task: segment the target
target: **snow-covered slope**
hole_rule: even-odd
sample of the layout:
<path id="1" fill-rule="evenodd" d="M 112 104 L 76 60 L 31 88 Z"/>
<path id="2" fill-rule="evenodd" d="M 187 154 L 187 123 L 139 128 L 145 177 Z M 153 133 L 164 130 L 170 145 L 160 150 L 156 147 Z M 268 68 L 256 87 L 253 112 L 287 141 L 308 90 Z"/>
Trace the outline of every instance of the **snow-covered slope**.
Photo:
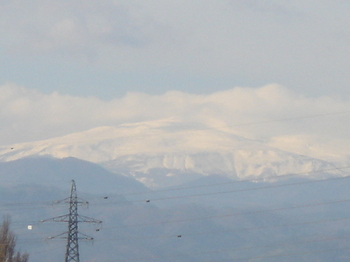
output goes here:
<path id="1" fill-rule="evenodd" d="M 294 173 L 302 173 L 309 176 L 321 176 L 313 171 L 330 169 L 334 168 L 334 164 L 330 162 L 281 150 L 264 144 L 259 141 L 247 139 L 233 134 L 224 129 L 202 128 L 190 128 L 171 121 L 156 121 L 111 127 L 101 127 L 82 132 L 43 141 L 11 145 L 0 148 L 0 161 L 9 161 L 31 156 L 49 155 L 58 158 L 72 157 L 100 164 L 109 169 L 127 176 L 132 176 L 147 185 L 153 187 L 174 185 L 189 181 L 204 175 L 219 174 L 238 179 L 247 178 L 264 177 Z M 334 170 L 326 173 L 336 175 L 342 175 L 341 171 Z"/>

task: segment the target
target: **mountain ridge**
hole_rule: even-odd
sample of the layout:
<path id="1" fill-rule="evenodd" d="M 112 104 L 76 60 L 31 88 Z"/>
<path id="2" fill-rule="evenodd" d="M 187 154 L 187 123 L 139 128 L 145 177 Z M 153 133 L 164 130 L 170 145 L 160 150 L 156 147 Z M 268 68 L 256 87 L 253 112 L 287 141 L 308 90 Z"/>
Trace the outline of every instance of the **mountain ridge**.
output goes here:
<path id="1" fill-rule="evenodd" d="M 98 194 L 113 193 L 128 193 L 137 191 L 142 192 L 147 192 L 148 190 L 143 184 L 130 178 L 117 174 L 109 172 L 99 165 L 86 161 L 70 157 L 61 159 L 45 156 L 37 157 L 33 156 L 7 162 L 0 162 L 0 174 L 1 186 L 24 185 L 28 185 L 55 186 L 59 188 L 65 188 L 69 184 L 71 180 L 75 180 L 79 184 L 82 191 Z"/>
<path id="2" fill-rule="evenodd" d="M 0 147 L 0 162 L 6 162 L 31 156 L 51 156 L 55 158 L 61 158 L 73 157 L 100 165 L 113 172 L 136 179 L 149 187 L 153 188 L 171 186 L 195 179 L 201 176 L 216 175 L 225 175 L 232 179 L 259 178 L 294 173 L 310 177 L 322 177 L 326 175 L 344 176 L 340 170 L 329 171 L 323 175 L 312 173 L 321 170 L 332 170 L 339 164 L 282 150 L 257 140 L 250 139 L 239 136 L 224 128 L 220 129 L 208 128 L 189 129 L 171 121 L 156 121 L 110 127 L 106 126 L 91 129 L 86 131 L 46 140 Z"/>

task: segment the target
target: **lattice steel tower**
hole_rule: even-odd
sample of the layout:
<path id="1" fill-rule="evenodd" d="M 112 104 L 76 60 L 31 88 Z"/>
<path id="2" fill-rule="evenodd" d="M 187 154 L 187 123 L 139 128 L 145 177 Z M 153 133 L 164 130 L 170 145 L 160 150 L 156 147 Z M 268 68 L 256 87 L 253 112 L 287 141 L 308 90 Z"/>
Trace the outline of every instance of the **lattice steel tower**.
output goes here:
<path id="1" fill-rule="evenodd" d="M 81 239 L 93 240 L 93 238 L 79 232 L 78 229 L 78 223 L 81 222 L 101 224 L 102 221 L 91 218 L 84 216 L 78 215 L 78 205 L 86 205 L 89 203 L 77 197 L 75 181 L 73 179 L 72 181 L 70 197 L 56 202 L 54 203 L 69 203 L 69 214 L 64 215 L 44 220 L 40 221 L 43 222 L 49 221 L 60 222 L 68 222 L 68 231 L 58 235 L 54 237 L 50 237 L 50 239 L 60 237 L 65 234 L 67 234 L 67 237 L 62 237 L 67 239 L 67 242 L 65 258 L 65 262 L 79 262 L 79 245 L 78 240 Z M 79 235 L 83 235 L 85 237 L 79 237 Z"/>

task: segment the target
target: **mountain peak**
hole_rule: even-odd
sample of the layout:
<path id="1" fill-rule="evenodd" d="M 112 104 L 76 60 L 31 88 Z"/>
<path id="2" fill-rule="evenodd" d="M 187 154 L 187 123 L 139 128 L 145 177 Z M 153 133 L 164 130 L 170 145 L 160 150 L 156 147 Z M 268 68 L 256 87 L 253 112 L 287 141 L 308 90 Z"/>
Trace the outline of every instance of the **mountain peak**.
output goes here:
<path id="1" fill-rule="evenodd" d="M 149 186 L 155 187 L 162 186 L 169 186 L 189 181 L 200 176 L 214 175 L 218 174 L 237 179 L 283 175 L 290 173 L 303 173 L 312 172 L 321 169 L 329 169 L 335 167 L 332 163 L 315 158 L 289 152 L 269 146 L 258 140 L 254 140 L 235 135 L 224 128 L 219 129 L 207 127 L 188 127 L 192 124 L 177 123 L 174 119 L 158 121 L 127 124 L 116 126 L 103 126 L 81 132 L 42 141 L 11 145 L 7 147 L 0 147 L 0 160 L 4 162 L 19 159 L 30 156 L 43 156 L 47 155 L 57 158 L 73 157 L 99 164 L 115 172 L 121 173 L 126 176 L 131 176 Z M 341 175 L 336 172 L 334 174 Z"/>

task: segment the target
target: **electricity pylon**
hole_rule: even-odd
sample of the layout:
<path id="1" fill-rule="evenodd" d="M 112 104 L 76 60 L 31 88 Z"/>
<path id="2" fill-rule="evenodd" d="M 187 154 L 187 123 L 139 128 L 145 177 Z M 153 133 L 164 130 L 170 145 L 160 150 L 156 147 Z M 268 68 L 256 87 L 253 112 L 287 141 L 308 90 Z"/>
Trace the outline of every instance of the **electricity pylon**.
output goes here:
<path id="1" fill-rule="evenodd" d="M 77 197 L 75 181 L 73 179 L 72 182 L 70 197 L 56 202 L 54 203 L 69 203 L 69 214 L 64 215 L 40 221 L 41 222 L 53 221 L 54 222 L 68 222 L 68 231 L 58 235 L 54 237 L 48 237 L 51 239 L 59 237 L 63 235 L 67 234 L 67 237 L 61 237 L 67 239 L 67 242 L 65 258 L 65 262 L 79 262 L 79 247 L 78 240 L 80 239 L 93 240 L 93 238 L 79 232 L 78 229 L 78 223 L 80 222 L 101 224 L 102 221 L 91 218 L 84 216 L 78 215 L 78 205 L 86 205 L 89 203 Z M 83 237 L 79 237 L 79 235 L 83 235 Z"/>

